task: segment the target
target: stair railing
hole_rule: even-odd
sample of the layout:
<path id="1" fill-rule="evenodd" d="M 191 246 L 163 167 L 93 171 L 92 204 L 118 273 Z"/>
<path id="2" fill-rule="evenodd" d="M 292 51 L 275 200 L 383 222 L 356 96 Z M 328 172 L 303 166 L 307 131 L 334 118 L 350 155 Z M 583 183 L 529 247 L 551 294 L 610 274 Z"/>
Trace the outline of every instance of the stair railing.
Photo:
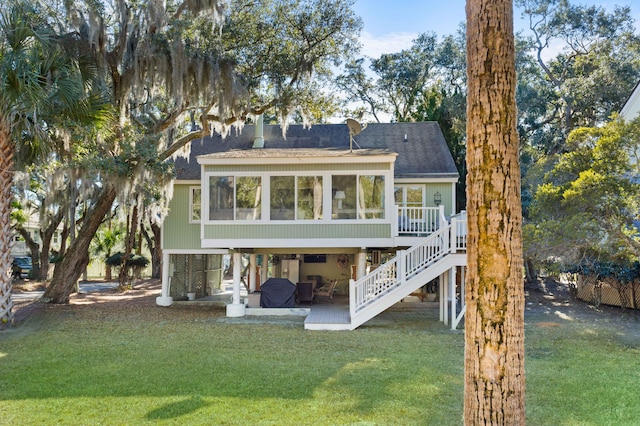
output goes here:
<path id="1" fill-rule="evenodd" d="M 448 224 L 407 250 L 402 250 L 393 258 L 373 271 L 356 281 L 350 279 L 350 313 L 353 318 L 363 309 L 394 289 L 402 286 L 406 281 L 422 271 L 431 264 L 440 259 L 451 251 L 450 235 L 452 227 Z"/>

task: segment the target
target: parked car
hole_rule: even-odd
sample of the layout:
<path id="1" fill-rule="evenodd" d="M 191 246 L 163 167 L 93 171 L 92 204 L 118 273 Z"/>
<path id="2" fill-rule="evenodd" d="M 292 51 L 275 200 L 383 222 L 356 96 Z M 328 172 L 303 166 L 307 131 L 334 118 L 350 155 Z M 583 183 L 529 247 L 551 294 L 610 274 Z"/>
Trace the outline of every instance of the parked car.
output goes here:
<path id="1" fill-rule="evenodd" d="M 12 264 L 12 273 L 14 278 L 18 279 L 23 278 L 27 278 L 30 274 L 32 270 L 32 262 L 31 257 L 27 256 L 21 257 L 14 257 Z"/>

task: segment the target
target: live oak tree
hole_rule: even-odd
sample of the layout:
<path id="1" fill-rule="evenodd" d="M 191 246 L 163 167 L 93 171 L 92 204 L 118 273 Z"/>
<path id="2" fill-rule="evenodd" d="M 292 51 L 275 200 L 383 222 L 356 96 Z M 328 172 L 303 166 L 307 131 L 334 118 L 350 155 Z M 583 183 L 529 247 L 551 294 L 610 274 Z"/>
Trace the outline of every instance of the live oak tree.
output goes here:
<path id="1" fill-rule="evenodd" d="M 187 149 L 190 142 L 216 131 L 226 135 L 233 125 L 240 127 L 248 119 L 267 112 L 274 113 L 285 129 L 290 116 L 297 114 L 307 123 L 319 119 L 318 103 L 328 99 L 319 90 L 318 82 L 329 75 L 331 66 L 356 49 L 356 38 L 361 24 L 350 9 L 351 0 L 331 0 L 197 1 L 193 0 L 140 3 L 107 0 L 68 2 L 59 12 L 68 17 L 68 30 L 75 34 L 80 49 L 93 57 L 97 70 L 119 116 L 114 137 L 105 143 L 110 148 L 99 158 L 92 159 L 100 172 L 99 185 L 84 202 L 76 238 L 56 267 L 45 297 L 50 302 L 64 303 L 88 261 L 89 244 L 99 225 L 115 203 L 132 213 L 142 208 L 145 192 L 153 193 L 158 202 L 153 211 L 162 212 L 170 195 L 161 186 L 171 180 L 171 174 L 161 163 Z M 149 188 L 148 182 L 159 182 L 158 188 Z M 137 230 L 137 223 L 130 224 L 130 230 Z M 152 216 L 148 214 L 135 214 L 138 218 Z"/>
<path id="2" fill-rule="evenodd" d="M 25 173 L 16 173 L 14 180 L 15 199 L 12 214 L 12 225 L 17 233 L 21 235 L 29 250 L 33 266 L 30 274 L 31 278 L 38 280 L 46 280 L 49 267 L 49 259 L 55 235 L 64 219 L 64 196 L 66 192 L 65 188 L 68 183 L 56 177 L 59 176 L 61 163 L 49 158 L 46 164 L 34 164 L 26 168 Z M 24 225 L 36 217 L 38 225 L 37 236 L 32 234 Z"/>
<path id="3" fill-rule="evenodd" d="M 563 152 L 567 136 L 574 128 L 594 126 L 603 123 L 611 114 L 620 110 L 627 97 L 640 77 L 640 38 L 637 34 L 630 8 L 626 6 L 616 6 L 610 13 L 601 6 L 574 5 L 568 0 L 516 0 L 516 4 L 522 8 L 525 21 L 528 27 L 528 43 L 523 46 L 537 65 L 526 72 L 530 78 L 526 81 L 521 81 L 520 87 L 527 87 L 531 96 L 521 97 L 519 106 L 529 121 L 524 125 L 531 145 L 536 147 L 542 155 Z"/>
<path id="4" fill-rule="evenodd" d="M 538 267 L 554 267 L 560 272 L 574 269 L 583 263 L 609 262 L 625 266 L 631 265 L 640 260 L 640 242 L 638 224 L 640 212 L 640 184 L 637 178 L 640 174 L 640 118 L 629 122 L 614 118 L 604 126 L 575 129 L 568 137 L 566 153 L 555 157 L 536 192 L 531 209 L 531 219 L 524 229 L 526 235 L 525 254 Z"/>
<path id="5" fill-rule="evenodd" d="M 520 190 L 519 147 L 516 120 L 516 84 L 513 24 L 513 5 L 511 0 L 468 0 L 466 5 L 467 27 L 467 182 L 468 236 L 466 288 L 464 422 L 468 425 L 520 425 L 525 424 L 524 307 Z"/>

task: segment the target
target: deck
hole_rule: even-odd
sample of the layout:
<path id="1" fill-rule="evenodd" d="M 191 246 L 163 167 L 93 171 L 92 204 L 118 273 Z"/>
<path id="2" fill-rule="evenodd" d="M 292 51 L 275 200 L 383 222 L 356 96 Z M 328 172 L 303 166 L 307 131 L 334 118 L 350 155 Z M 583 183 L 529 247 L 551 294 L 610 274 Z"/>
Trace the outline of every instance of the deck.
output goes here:
<path id="1" fill-rule="evenodd" d="M 304 325 L 305 330 L 330 330 L 335 331 L 351 329 L 351 325 L 349 309 L 348 298 L 334 297 L 333 303 L 327 302 L 316 303 L 311 306 L 310 311 L 305 320 Z"/>

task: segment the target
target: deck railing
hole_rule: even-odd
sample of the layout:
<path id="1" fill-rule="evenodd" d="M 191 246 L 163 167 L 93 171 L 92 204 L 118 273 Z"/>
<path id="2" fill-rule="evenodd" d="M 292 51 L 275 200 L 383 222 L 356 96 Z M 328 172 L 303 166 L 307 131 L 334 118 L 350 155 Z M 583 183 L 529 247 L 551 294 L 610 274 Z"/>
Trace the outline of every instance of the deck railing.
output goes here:
<path id="1" fill-rule="evenodd" d="M 448 254 L 466 250 L 466 212 L 462 213 L 451 218 L 451 223 L 444 222 L 442 226 L 418 244 L 406 250 L 399 251 L 395 257 L 357 281 L 351 280 L 350 285 L 350 313 L 352 318 L 356 317 L 358 313 L 394 289 L 400 287 L 411 278 L 421 272 L 440 259 Z"/>
<path id="2" fill-rule="evenodd" d="M 403 236 L 426 236 L 436 231 L 448 222 L 444 214 L 444 206 L 434 207 L 415 207 L 397 206 L 397 231 L 396 235 Z"/>

